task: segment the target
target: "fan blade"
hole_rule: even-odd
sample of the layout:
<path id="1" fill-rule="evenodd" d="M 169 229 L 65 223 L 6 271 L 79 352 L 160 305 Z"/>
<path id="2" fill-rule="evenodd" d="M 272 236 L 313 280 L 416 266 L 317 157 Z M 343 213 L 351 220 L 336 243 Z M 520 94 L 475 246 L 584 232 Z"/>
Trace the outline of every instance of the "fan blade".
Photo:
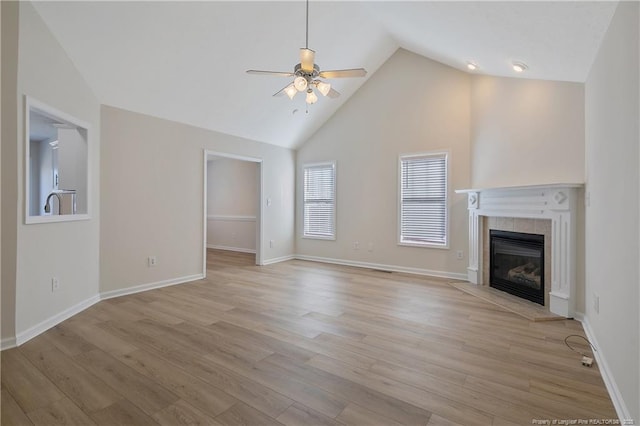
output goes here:
<path id="1" fill-rule="evenodd" d="M 277 92 L 272 95 L 272 96 L 276 97 L 280 97 L 285 94 L 285 89 L 290 86 L 288 85 L 287 85 Z"/>
<path id="2" fill-rule="evenodd" d="M 364 77 L 367 73 L 364 68 L 358 68 L 354 69 L 336 70 L 332 70 L 324 71 L 320 72 L 318 76 L 321 78 L 325 78 L 329 79 L 334 78 L 360 77 Z"/>
<path id="3" fill-rule="evenodd" d="M 336 98 L 340 96 L 340 93 L 334 89 L 333 88 L 328 92 L 327 97 L 332 98 Z"/>
<path id="4" fill-rule="evenodd" d="M 246 71 L 248 74 L 261 75 L 268 75 L 275 76 L 290 77 L 294 76 L 294 74 L 290 72 L 265 71 L 261 70 L 248 70 Z"/>
<path id="5" fill-rule="evenodd" d="M 315 53 L 313 50 L 306 48 L 300 48 L 300 62 L 302 71 L 308 73 L 312 73 L 314 70 L 314 65 Z"/>

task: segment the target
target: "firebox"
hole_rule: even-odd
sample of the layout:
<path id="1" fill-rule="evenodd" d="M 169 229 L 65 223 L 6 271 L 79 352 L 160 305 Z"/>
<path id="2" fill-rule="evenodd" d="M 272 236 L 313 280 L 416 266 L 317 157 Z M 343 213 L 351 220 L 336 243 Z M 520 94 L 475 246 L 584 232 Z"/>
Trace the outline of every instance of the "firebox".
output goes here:
<path id="1" fill-rule="evenodd" d="M 544 264 L 544 235 L 494 230 L 490 230 L 490 286 L 542 305 L 545 305 Z"/>

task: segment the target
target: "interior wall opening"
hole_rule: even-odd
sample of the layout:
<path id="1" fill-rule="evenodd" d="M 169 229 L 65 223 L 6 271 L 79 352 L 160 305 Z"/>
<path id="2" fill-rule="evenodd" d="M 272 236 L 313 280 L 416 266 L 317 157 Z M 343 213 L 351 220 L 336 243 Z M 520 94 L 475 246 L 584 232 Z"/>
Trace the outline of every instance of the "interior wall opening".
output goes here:
<path id="1" fill-rule="evenodd" d="M 260 159 L 233 156 L 219 153 L 205 152 L 205 188 L 204 201 L 205 209 L 204 262 L 205 276 L 207 255 L 211 256 L 217 250 L 223 250 L 228 252 L 247 253 L 255 255 L 255 264 L 261 265 L 261 181 L 261 163 Z"/>

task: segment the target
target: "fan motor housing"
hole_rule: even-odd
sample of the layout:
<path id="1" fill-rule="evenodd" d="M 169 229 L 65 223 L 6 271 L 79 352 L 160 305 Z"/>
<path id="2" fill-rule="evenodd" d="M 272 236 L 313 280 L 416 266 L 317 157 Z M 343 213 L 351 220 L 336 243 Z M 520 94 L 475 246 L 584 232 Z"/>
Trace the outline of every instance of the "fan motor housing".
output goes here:
<path id="1" fill-rule="evenodd" d="M 319 66 L 316 64 L 314 64 L 314 68 L 313 72 L 310 73 L 303 70 L 300 63 L 298 63 L 294 68 L 294 74 L 297 76 L 301 76 L 305 78 L 310 83 L 314 78 L 318 77 L 319 73 Z"/>

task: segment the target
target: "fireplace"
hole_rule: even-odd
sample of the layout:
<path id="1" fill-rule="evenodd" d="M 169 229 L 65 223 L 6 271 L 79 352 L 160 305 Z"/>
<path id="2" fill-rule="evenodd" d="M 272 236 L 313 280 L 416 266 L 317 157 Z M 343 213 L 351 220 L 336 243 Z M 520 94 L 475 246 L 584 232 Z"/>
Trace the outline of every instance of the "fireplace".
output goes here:
<path id="1" fill-rule="evenodd" d="M 483 237 L 484 229 L 483 222 L 488 218 L 507 219 L 517 221 L 521 219 L 545 220 L 551 224 L 549 232 L 540 232 L 535 224 L 532 230 L 530 225 L 519 229 L 501 229 L 539 234 L 545 233 L 545 255 L 547 259 L 545 267 L 545 307 L 552 313 L 569 318 L 574 316 L 577 281 L 576 254 L 578 250 L 577 228 L 579 205 L 583 195 L 582 184 L 561 183 L 529 186 L 455 190 L 460 194 L 466 194 L 469 217 L 469 264 L 467 270 L 467 280 L 473 284 L 482 285 L 489 280 L 488 265 L 484 266 L 484 261 L 489 255 L 489 247 L 483 244 L 490 236 Z M 484 246 L 488 250 L 484 254 Z M 486 279 L 483 272 L 487 272 Z"/>
<path id="2" fill-rule="evenodd" d="M 490 286 L 542 305 L 545 305 L 544 260 L 544 235 L 495 230 L 490 230 L 490 259 L 489 263 L 490 281 Z"/>

